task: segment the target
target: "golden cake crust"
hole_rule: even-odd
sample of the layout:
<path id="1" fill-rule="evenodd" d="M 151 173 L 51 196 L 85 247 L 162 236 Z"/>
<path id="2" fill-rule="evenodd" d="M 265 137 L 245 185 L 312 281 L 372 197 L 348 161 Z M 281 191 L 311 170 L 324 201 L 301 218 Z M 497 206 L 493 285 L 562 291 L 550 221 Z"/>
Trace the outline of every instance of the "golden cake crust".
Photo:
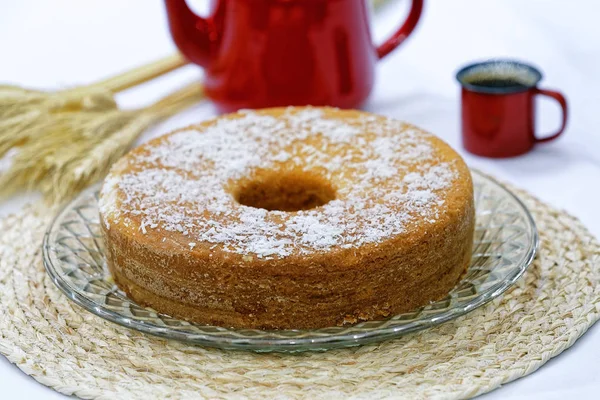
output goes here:
<path id="1" fill-rule="evenodd" d="M 221 326 L 272 329 L 315 328 L 382 318 L 418 307 L 445 296 L 461 277 L 470 261 L 474 224 L 473 188 L 470 173 L 463 161 L 447 144 L 411 125 L 358 111 L 323 108 L 279 108 L 228 115 L 163 136 L 133 150 L 114 166 L 103 187 L 100 200 L 101 218 L 109 267 L 118 285 L 136 301 L 170 315 L 201 323 Z"/>

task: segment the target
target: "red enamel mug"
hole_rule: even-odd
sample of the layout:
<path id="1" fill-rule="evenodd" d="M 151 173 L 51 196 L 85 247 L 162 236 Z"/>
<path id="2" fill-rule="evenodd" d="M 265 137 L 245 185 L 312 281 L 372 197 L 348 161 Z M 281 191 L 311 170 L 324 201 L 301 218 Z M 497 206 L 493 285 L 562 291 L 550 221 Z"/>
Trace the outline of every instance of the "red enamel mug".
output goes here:
<path id="1" fill-rule="evenodd" d="M 568 109 L 565 97 L 557 91 L 541 89 L 537 86 L 542 77 L 541 72 L 532 66 L 517 61 L 507 60 L 493 60 L 469 65 L 461 69 L 456 76 L 462 87 L 461 99 L 462 103 L 462 138 L 465 149 L 474 154 L 487 157 L 500 158 L 517 156 L 528 152 L 538 143 L 554 140 L 564 132 L 567 123 Z M 558 131 L 551 135 L 540 137 L 535 133 L 535 97 L 539 95 L 548 96 L 558 102 L 562 110 L 562 122 Z"/>
<path id="2" fill-rule="evenodd" d="M 375 62 L 388 54 L 408 37 L 418 23 L 423 7 L 423 0 L 413 0 L 407 20 L 390 38 L 377 47 L 372 44 L 368 23 L 368 8 L 365 0 L 213 0 L 209 17 L 203 18 L 193 13 L 184 0 L 165 0 L 171 34 L 176 45 L 188 60 L 203 67 L 205 72 L 205 91 L 221 111 L 226 112 L 242 108 L 257 108 L 292 105 L 328 105 L 346 108 L 357 108 L 366 100 L 373 86 Z"/>

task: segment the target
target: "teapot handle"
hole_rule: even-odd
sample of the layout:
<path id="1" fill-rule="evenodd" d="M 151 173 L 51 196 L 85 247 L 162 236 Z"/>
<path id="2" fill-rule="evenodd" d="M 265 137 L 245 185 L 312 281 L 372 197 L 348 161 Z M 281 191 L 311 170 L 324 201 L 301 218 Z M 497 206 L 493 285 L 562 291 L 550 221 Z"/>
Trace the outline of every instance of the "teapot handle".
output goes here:
<path id="1" fill-rule="evenodd" d="M 393 35 L 376 48 L 378 58 L 381 59 L 387 55 L 399 45 L 412 33 L 418 22 L 422 12 L 424 0 L 412 0 L 412 5 L 408 17 L 404 23 Z"/>

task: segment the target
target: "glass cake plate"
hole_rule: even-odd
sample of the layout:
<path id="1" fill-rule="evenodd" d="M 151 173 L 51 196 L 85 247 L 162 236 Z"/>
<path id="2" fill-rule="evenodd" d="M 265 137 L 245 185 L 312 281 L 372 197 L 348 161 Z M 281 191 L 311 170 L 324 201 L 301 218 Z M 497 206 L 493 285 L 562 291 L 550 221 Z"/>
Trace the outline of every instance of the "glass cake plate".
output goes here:
<path id="1" fill-rule="evenodd" d="M 538 236 L 533 219 L 523 203 L 502 185 L 478 172 L 473 172 L 476 209 L 476 227 L 472 261 L 467 273 L 446 298 L 415 310 L 385 320 L 364 322 L 351 326 L 306 330 L 275 330 L 235 329 L 190 323 L 138 305 L 115 285 L 106 267 L 97 206 L 98 188 L 93 188 L 83 193 L 59 213 L 46 233 L 43 244 L 43 260 L 48 273 L 54 282 L 71 300 L 96 315 L 120 325 L 153 335 L 200 345 L 231 349 L 292 352 L 347 347 L 382 341 L 420 330 L 432 327 L 465 314 L 501 295 L 520 277 L 533 260 L 538 244 Z"/>

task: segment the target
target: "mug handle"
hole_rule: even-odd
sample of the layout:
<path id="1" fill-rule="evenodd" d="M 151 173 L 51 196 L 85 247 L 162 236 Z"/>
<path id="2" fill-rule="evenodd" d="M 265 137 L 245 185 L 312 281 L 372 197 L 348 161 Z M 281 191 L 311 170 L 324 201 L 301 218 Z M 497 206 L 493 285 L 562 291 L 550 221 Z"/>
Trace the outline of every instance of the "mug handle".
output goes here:
<path id="1" fill-rule="evenodd" d="M 558 132 L 548 137 L 540 138 L 535 137 L 535 142 L 547 142 L 555 139 L 563 133 L 565 129 L 568 117 L 568 110 L 566 98 L 560 93 L 556 91 L 534 88 L 534 95 L 541 95 L 549 97 L 557 101 L 561 107 L 563 116 L 562 117 L 562 124 Z"/>
<path id="2" fill-rule="evenodd" d="M 422 12 L 424 0 L 412 0 L 412 5 L 408 16 L 405 22 L 393 35 L 376 48 L 378 58 L 381 59 L 387 55 L 399 45 L 412 33 L 418 22 Z"/>

